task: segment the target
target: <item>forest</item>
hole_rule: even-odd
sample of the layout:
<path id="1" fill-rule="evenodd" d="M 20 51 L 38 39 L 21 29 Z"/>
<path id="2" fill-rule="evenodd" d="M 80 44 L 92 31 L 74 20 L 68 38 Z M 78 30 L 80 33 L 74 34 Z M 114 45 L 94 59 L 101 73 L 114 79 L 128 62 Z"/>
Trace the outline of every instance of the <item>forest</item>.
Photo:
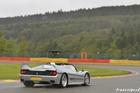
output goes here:
<path id="1" fill-rule="evenodd" d="M 140 33 L 140 5 L 132 5 L 128 6 L 109 6 L 90 9 L 80 9 L 67 12 L 62 10 L 58 10 L 58 12 L 50 12 L 52 13 L 47 12 L 43 14 L 39 14 L 22 16 L 8 17 L 4 18 L 0 18 L 0 56 L 18 56 L 43 57 L 47 57 L 49 51 L 57 50 L 62 52 L 61 57 L 80 57 L 80 53 L 87 52 L 89 58 L 103 58 L 126 59 L 140 59 L 140 37 L 139 39 Z"/>

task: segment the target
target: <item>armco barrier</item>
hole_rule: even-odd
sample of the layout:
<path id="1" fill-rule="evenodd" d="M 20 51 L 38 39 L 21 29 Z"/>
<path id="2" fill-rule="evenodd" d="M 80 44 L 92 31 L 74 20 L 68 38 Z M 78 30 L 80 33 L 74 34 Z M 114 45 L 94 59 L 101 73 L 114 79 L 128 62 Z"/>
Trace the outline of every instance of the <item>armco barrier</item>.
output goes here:
<path id="1" fill-rule="evenodd" d="M 30 58 L 30 61 L 33 62 L 67 62 L 67 58 Z"/>
<path id="2" fill-rule="evenodd" d="M 68 59 L 68 62 L 80 62 L 78 63 L 84 62 L 86 62 L 89 63 L 87 62 L 92 63 L 109 63 L 111 61 L 108 59 L 79 59 L 72 58 Z"/>
<path id="3" fill-rule="evenodd" d="M 0 60 L 7 60 L 10 61 L 8 60 L 13 61 L 30 61 L 30 58 L 26 57 L 0 57 Z"/>
<path id="4" fill-rule="evenodd" d="M 110 61 L 110 65 L 111 64 L 124 65 L 140 65 L 140 60 L 115 60 L 111 59 Z"/>

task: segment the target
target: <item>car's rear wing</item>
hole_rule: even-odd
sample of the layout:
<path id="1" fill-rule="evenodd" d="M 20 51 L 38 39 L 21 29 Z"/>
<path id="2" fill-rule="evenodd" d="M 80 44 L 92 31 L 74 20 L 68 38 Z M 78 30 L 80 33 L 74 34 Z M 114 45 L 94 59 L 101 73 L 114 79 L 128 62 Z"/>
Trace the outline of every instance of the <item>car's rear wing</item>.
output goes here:
<path id="1" fill-rule="evenodd" d="M 25 63 L 23 64 L 22 64 L 20 69 L 30 69 L 30 67 Z"/>
<path id="2" fill-rule="evenodd" d="M 47 63 L 43 64 L 45 63 L 40 64 L 42 63 L 24 63 L 22 64 L 20 69 L 28 69 L 33 70 L 33 68 L 36 69 L 37 68 L 41 68 L 45 70 L 46 69 L 51 67 L 56 70 L 55 63 L 53 62 L 49 62 Z"/>

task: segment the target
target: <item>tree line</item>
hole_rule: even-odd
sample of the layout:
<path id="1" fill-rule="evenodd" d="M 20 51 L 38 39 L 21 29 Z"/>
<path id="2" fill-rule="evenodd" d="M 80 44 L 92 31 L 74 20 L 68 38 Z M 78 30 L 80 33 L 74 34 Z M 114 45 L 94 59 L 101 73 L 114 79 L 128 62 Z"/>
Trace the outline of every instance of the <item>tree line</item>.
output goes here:
<path id="1" fill-rule="evenodd" d="M 10 44 L 5 44 L 1 43 L 0 50 L 1 53 L 8 53 L 8 52 L 25 55 L 27 56 L 31 56 L 31 53 L 46 53 L 51 50 L 58 50 L 62 52 L 63 53 L 76 53 L 87 52 L 87 53 L 92 55 L 93 54 L 121 54 L 119 55 L 127 54 L 138 55 L 140 52 L 140 37 L 139 39 L 140 33 L 140 13 L 139 9 L 140 5 L 133 5 L 131 6 L 119 6 L 103 7 L 95 9 L 81 9 L 73 11 L 67 12 L 60 11 L 51 13 L 41 14 L 28 16 L 24 17 L 2 18 L 0 20 L 0 31 L 1 35 L 0 41 L 2 41 Z M 28 19 L 29 17 L 29 20 L 25 20 L 23 19 Z M 6 21 L 1 21 L 1 20 L 8 20 Z"/>
<path id="2" fill-rule="evenodd" d="M 12 24 L 16 24 L 31 23 L 46 22 L 55 21 L 59 21 L 71 19 L 81 18 L 85 17 L 89 17 L 106 16 L 110 16 L 123 15 L 121 16 L 126 15 L 140 15 L 140 10 L 139 12 L 140 6 L 140 5 L 135 4 L 137 5 L 123 6 L 125 5 L 119 6 L 106 6 L 95 8 L 89 9 L 91 8 L 85 9 L 86 8 L 81 9 L 68 11 L 64 11 L 61 9 L 56 12 L 47 12 L 43 14 L 26 15 L 24 17 L 23 15 L 19 16 L 12 17 L 0 18 L 0 25 Z"/>

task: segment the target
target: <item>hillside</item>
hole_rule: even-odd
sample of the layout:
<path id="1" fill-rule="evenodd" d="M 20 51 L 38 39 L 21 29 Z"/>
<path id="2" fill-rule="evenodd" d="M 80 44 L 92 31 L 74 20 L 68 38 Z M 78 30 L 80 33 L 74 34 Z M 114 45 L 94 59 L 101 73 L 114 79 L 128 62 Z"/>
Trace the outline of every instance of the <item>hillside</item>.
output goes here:
<path id="1" fill-rule="evenodd" d="M 15 24 L 32 23 L 45 22 L 56 21 L 60 21 L 62 20 L 73 19 L 87 17 L 105 16 L 109 16 L 124 15 L 140 15 L 140 5 L 133 5 L 129 6 L 114 6 L 102 7 L 90 9 L 81 9 L 73 11 L 66 12 L 61 10 L 60 10 L 57 12 L 53 12 L 51 13 L 47 12 L 44 14 L 27 15 L 25 16 L 10 17 L 4 18 L 0 18 L 0 25 L 7 24 Z"/>
<path id="2" fill-rule="evenodd" d="M 44 52 L 46 56 L 47 51 L 54 50 L 59 50 L 63 52 L 64 53 L 77 53 L 86 52 L 92 56 L 93 55 L 98 53 L 103 54 L 110 55 L 115 54 L 119 54 L 119 57 L 121 54 L 134 55 L 138 55 L 140 52 L 140 38 L 139 40 L 140 32 L 140 9 L 140 5 L 134 5 L 130 6 L 118 6 L 102 7 L 94 9 L 81 9 L 73 11 L 68 12 L 64 12 L 61 10 L 57 12 L 24 16 L 15 17 L 11 18 L 0 18 L 0 30 L 1 36 L 0 40 L 2 48 L 0 48 L 0 52 L 3 53 L 8 53 L 8 54 L 12 53 L 12 55 L 19 54 L 24 54 L 21 56 L 31 56 L 36 53 L 36 54 L 41 56 Z M 2 43 L 2 42 L 6 42 L 7 43 Z"/>

